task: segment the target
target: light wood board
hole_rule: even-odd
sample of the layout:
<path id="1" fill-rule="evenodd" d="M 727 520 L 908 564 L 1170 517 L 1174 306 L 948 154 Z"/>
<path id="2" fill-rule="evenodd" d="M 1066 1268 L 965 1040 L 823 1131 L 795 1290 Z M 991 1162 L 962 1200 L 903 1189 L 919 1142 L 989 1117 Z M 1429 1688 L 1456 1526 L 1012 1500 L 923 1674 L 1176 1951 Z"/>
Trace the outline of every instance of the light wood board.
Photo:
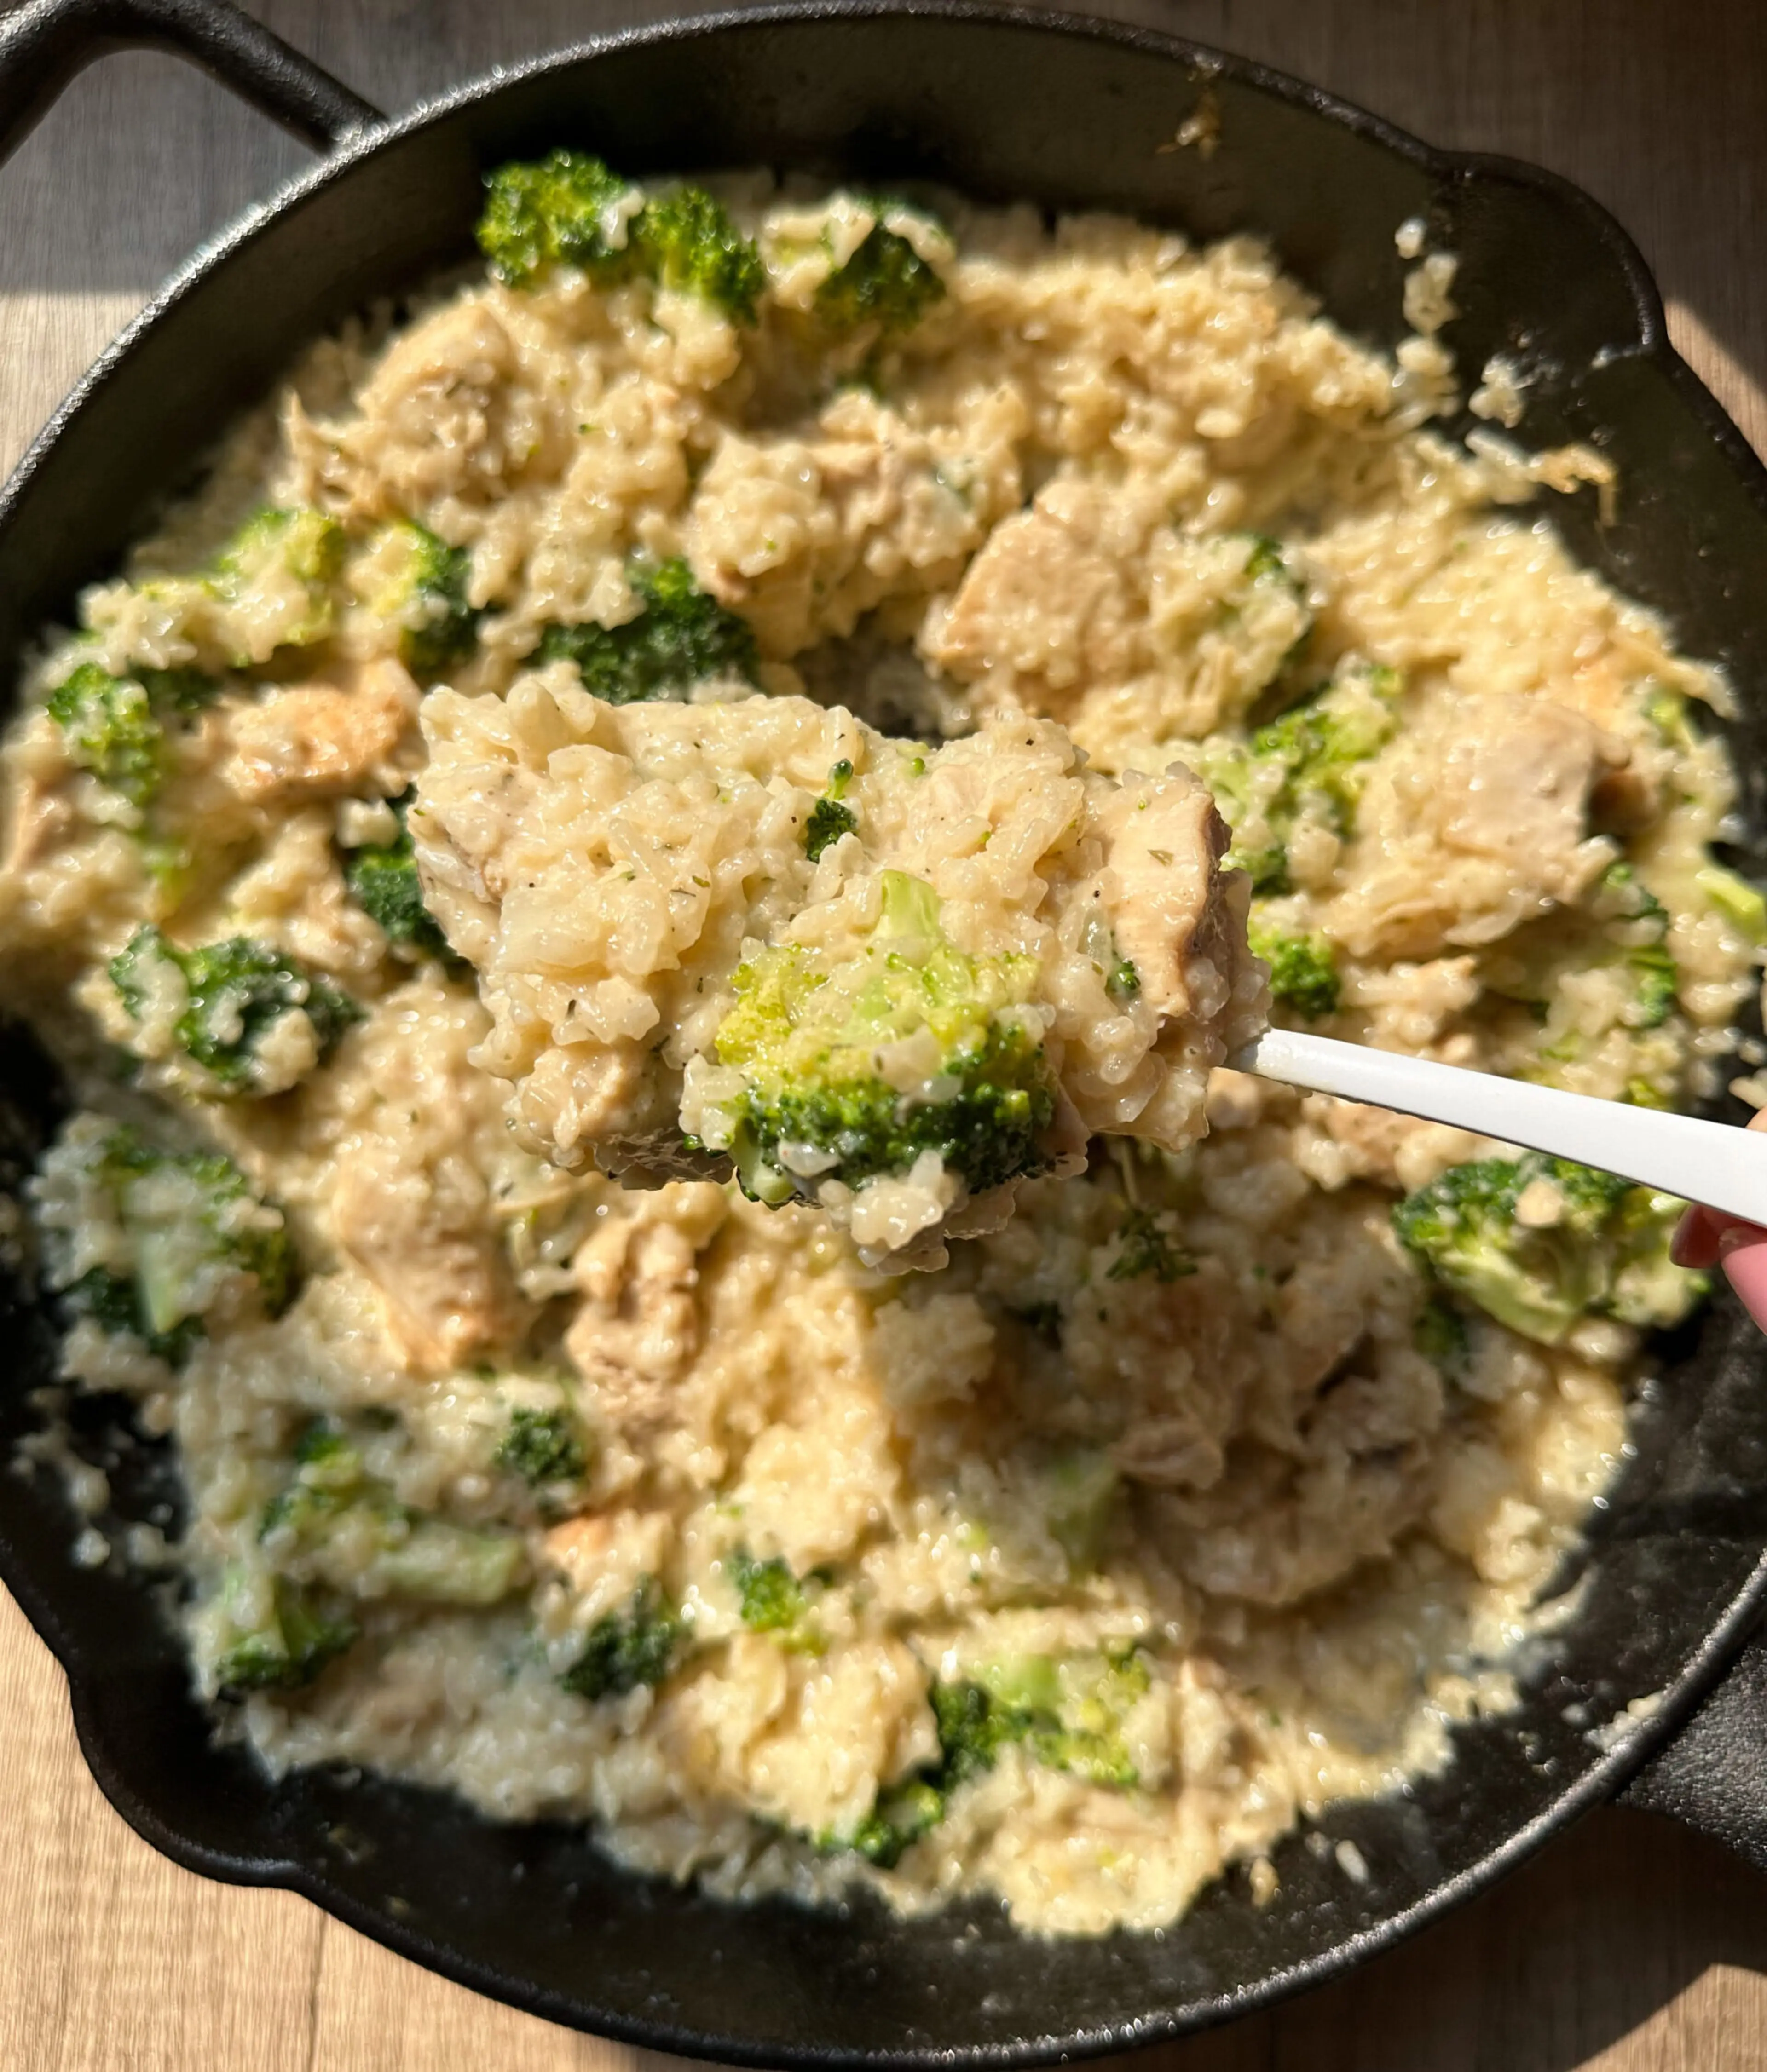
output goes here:
<path id="1" fill-rule="evenodd" d="M 480 2000 L 398 1960 L 288 1894 L 226 1889 L 175 1869 L 137 1839 L 105 1805 L 77 1755 L 60 1675 L 10 1600 L 0 1604 L 0 2072 L 636 2072 L 640 2054 L 573 2035 Z M 1235 48 L 1320 82 L 1439 142 L 1530 157 L 1587 185 L 1637 236 L 1667 293 L 1677 341 L 1761 449 L 1767 438 L 1767 7 L 1748 0 L 1125 0 L 1102 8 Z M 1598 1813 L 1483 1901 L 1337 1985 L 1138 2063 L 1163 2072 L 1767 2072 L 1767 1885 L 1714 1845 L 1641 1814 Z M 84 76 L 0 178 L 0 465 L 10 465 L 64 389 L 162 276 L 210 231 L 303 162 L 300 150 L 171 60 L 132 55 Z M 660 10 L 619 0 L 260 0 L 262 16 L 388 109 L 481 68 Z"/>

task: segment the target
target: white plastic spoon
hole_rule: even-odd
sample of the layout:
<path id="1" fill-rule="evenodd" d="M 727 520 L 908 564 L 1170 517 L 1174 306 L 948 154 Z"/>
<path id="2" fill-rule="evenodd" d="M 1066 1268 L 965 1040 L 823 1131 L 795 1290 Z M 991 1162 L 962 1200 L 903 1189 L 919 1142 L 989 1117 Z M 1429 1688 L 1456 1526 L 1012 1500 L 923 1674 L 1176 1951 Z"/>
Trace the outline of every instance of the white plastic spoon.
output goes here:
<path id="1" fill-rule="evenodd" d="M 1691 1117 L 1639 1108 L 1332 1039 L 1274 1029 L 1229 1059 L 1229 1067 L 1275 1081 L 1449 1124 L 1508 1143 L 1565 1157 L 1767 1227 L 1767 1134 Z"/>

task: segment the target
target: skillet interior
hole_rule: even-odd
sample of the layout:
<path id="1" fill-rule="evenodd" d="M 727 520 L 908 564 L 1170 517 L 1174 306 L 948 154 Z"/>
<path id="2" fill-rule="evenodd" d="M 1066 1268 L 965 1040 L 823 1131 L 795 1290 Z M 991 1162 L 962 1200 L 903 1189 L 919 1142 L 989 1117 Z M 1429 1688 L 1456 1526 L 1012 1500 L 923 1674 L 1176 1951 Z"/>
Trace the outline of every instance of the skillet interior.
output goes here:
<path id="1" fill-rule="evenodd" d="M 1630 247 L 1590 204 L 1542 176 L 1436 157 L 1330 102 L 1155 37 L 949 11 L 868 14 L 809 10 L 645 35 L 447 105 L 295 187 L 282 210 L 187 275 L 28 462 L 0 513 L 0 655 L 113 562 L 237 407 L 263 391 L 303 338 L 467 253 L 481 166 L 565 142 L 588 143 L 632 172 L 768 162 L 855 177 L 935 177 L 981 196 L 1121 209 L 1205 236 L 1257 227 L 1346 327 L 1385 345 L 1399 332 L 1395 224 L 1419 213 L 1462 262 L 1448 341 L 1468 370 L 1505 349 L 1533 372 L 1525 440 L 1594 439 L 1621 468 L 1618 519 L 1604 529 L 1587 495 L 1557 511 L 1574 548 L 1612 581 L 1667 611 L 1683 647 L 1729 665 L 1745 709 L 1732 734 L 1759 871 L 1767 744 L 1767 627 L 1748 591 L 1767 555 L 1767 491 L 1758 466 L 1659 339 L 1660 311 Z M 183 1862 L 225 1877 L 292 1885 L 410 1955 L 536 2012 L 661 2046 L 764 2063 L 1037 2058 L 1122 2045 L 1202 2023 L 1346 1963 L 1457 1895 L 1611 1785 L 1686 1709 L 1678 1690 L 1629 1748 L 1605 1755 L 1586 1733 L 1640 1695 L 1697 1682 L 1767 1545 L 1767 1359 L 1734 1310 L 1722 1307 L 1672 1347 L 1635 1420 L 1633 1458 L 1592 1536 L 1585 1594 L 1559 1641 L 1534 1651 L 1523 1712 L 1461 1733 L 1458 1766 L 1398 1802 L 1339 1808 L 1325 1832 L 1357 1840 L 1372 1874 L 1361 1886 L 1296 1837 L 1277 1853 L 1281 1896 L 1259 1912 L 1240 1877 L 1225 1881 L 1168 1934 L 1054 1945 L 1016 1937 L 988 1906 L 904 1925 L 867 1902 L 842 1919 L 772 1904 L 740 1911 L 615 1873 L 573 1831 L 499 1826 L 415 1788 L 320 1773 L 274 1788 L 240 1755 L 212 1752 L 175 1641 L 130 1582 L 68 1563 L 74 1522 L 49 1480 L 0 1476 L 0 1570 L 69 1669 L 81 1737 L 102 1785 L 138 1827 Z M 14 1356 L 0 1401 L 0 1450 L 31 1426 L 27 1392 L 53 1371 L 53 1332 L 25 1288 L 0 1289 Z M 0 1050 L 0 1153 L 27 1161 L 47 1130 L 54 1087 L 26 1043 Z M 125 1513 L 173 1498 L 163 1455 L 125 1440 L 114 1479 Z M 1161 150 L 1206 88 L 1220 109 L 1219 150 Z"/>

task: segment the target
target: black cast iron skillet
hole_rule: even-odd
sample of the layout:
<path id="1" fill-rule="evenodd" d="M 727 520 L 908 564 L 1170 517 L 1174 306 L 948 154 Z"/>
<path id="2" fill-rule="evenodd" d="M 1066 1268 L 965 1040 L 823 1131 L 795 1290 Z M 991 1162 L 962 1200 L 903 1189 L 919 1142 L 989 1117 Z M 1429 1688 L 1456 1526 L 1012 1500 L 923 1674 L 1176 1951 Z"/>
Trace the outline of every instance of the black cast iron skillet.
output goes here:
<path id="1" fill-rule="evenodd" d="M 1385 346 L 1397 340 L 1401 278 L 1394 227 L 1415 215 L 1461 260 L 1450 341 L 1466 369 L 1505 349 L 1530 371 L 1526 441 L 1592 440 L 1621 467 L 1617 515 L 1604 527 L 1588 497 L 1556 507 L 1571 545 L 1608 578 L 1666 612 L 1685 648 L 1728 665 L 1743 706 L 1731 734 L 1744 779 L 1745 868 L 1767 854 L 1767 475 L 1666 339 L 1661 302 L 1631 243 L 1592 203 L 1557 179 L 1510 162 L 1439 154 L 1361 112 L 1254 66 L 1147 32 L 960 5 L 788 6 L 608 37 L 472 84 L 392 122 L 220 0 L 39 0 L 0 23 L 0 148 L 16 139 L 80 63 L 109 47 L 153 43 L 188 56 L 328 156 L 171 281 L 61 408 L 0 498 L 0 657 L 9 673 L 29 633 L 113 564 L 241 406 L 261 395 L 303 339 L 467 254 L 484 166 L 566 142 L 590 146 L 632 173 L 768 163 L 866 179 L 933 178 L 980 196 L 1122 210 L 1206 236 L 1255 228 L 1350 331 Z M 417 1962 L 542 2016 L 656 2047 L 765 2065 L 1032 2063 L 1190 2031 L 1343 1970 L 1476 1891 L 1587 1808 L 1617 1794 L 1691 1819 L 1767 1864 L 1767 1653 L 1738 1655 L 1767 1585 L 1767 1358 L 1735 1306 L 1724 1301 L 1669 1345 L 1636 1410 L 1633 1456 L 1562 1585 L 1580 1590 L 1561 1633 L 1526 1655 L 1520 1712 L 1458 1730 L 1454 1768 L 1391 1800 L 1334 1808 L 1324 1835 L 1357 1843 L 1370 1872 L 1360 1885 L 1300 1836 L 1277 1851 L 1280 1896 L 1262 1911 L 1231 1874 L 1168 1933 L 1048 1943 L 1016 1934 L 988 1903 L 904 1923 L 863 1898 L 839 1914 L 769 1903 L 743 1910 L 616 1871 L 575 1828 L 499 1825 L 422 1790 L 327 1770 L 273 1784 L 241 1753 L 213 1747 L 172 1634 L 137 1582 L 69 1562 L 75 1523 L 52 1477 L 0 1474 L 0 1573 L 68 1671 L 80 1742 L 102 1789 L 135 1828 L 179 1863 L 224 1880 L 289 1886 Z M 5 1283 L 0 1456 L 34 1424 L 27 1394 L 53 1371 L 51 1324 L 28 1286 Z M 83 1444 L 112 1464 L 119 1514 L 168 1515 L 177 1498 L 171 1464 L 99 1404 L 81 1409 Z M 52 1124 L 54 1075 L 16 1033 L 0 1048 L 0 1152 L 22 1168 Z M 1219 117 L 1218 149 L 1172 148 L 1175 132 L 1206 93 Z M 1654 1694 L 1624 1739 L 1598 1730 Z"/>

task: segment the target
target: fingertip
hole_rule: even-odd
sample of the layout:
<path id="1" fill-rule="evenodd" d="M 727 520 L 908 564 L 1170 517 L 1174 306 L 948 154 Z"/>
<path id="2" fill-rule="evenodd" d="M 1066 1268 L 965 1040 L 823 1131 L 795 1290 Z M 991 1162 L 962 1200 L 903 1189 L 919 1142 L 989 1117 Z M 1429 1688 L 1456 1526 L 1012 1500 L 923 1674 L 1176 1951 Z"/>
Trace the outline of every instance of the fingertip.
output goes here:
<path id="1" fill-rule="evenodd" d="M 1754 1225 L 1736 1223 L 1726 1229 L 1719 1240 L 1718 1255 L 1724 1272 L 1755 1322 L 1767 1326 L 1767 1231 Z"/>

